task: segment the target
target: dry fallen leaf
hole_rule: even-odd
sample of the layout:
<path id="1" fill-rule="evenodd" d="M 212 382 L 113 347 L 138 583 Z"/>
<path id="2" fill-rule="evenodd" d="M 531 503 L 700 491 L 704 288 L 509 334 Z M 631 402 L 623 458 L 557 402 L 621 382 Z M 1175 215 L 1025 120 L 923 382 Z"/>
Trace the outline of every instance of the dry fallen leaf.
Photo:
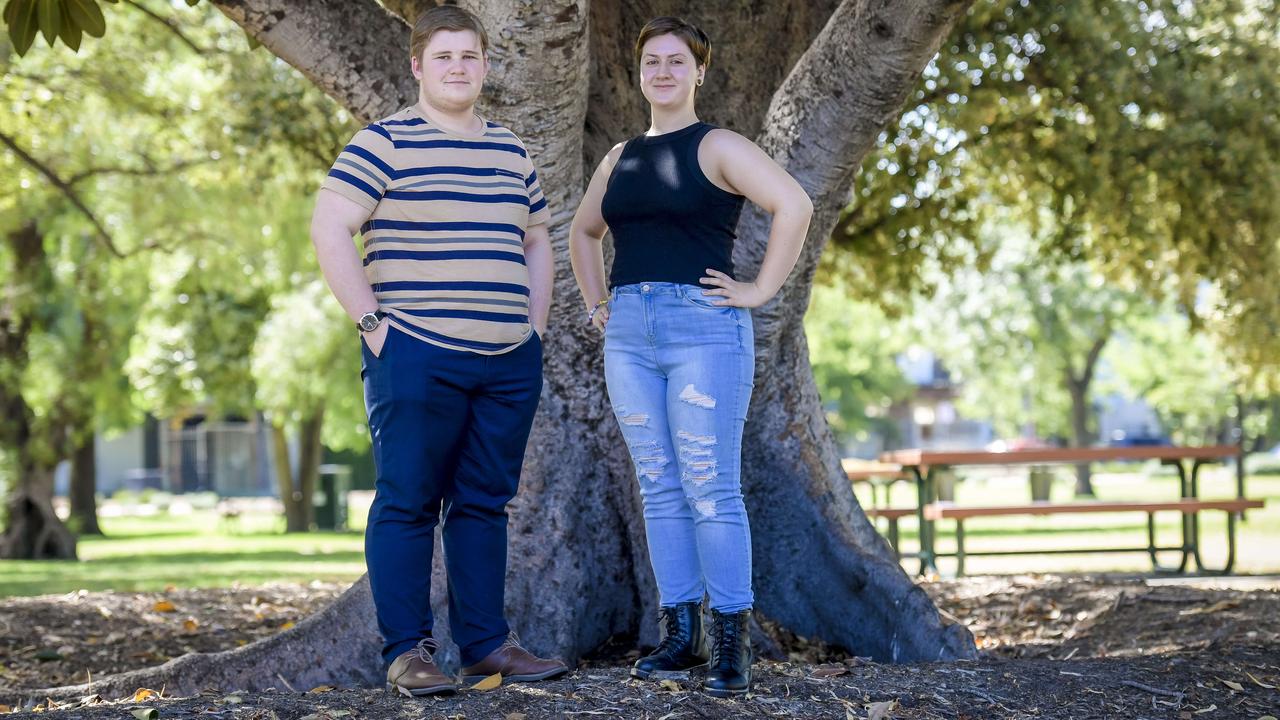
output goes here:
<path id="1" fill-rule="evenodd" d="M 1253 683 L 1261 687 L 1269 689 L 1275 689 L 1276 686 L 1264 683 L 1250 673 L 1246 672 L 1246 674 L 1250 679 Z"/>
<path id="2" fill-rule="evenodd" d="M 682 689 L 678 683 L 670 679 L 663 679 L 658 683 L 661 687 L 672 692 L 680 692 Z"/>
<path id="3" fill-rule="evenodd" d="M 815 668 L 811 675 L 813 678 L 825 678 L 843 675 L 849 672 L 848 667 L 842 664 L 838 665 L 834 664 L 824 664 Z"/>
<path id="4" fill-rule="evenodd" d="M 291 621 L 287 621 L 278 628 L 282 631 L 290 629 L 290 628 L 294 627 L 295 623 Z"/>
<path id="5" fill-rule="evenodd" d="M 486 691 L 494 689 L 498 687 L 502 684 L 502 676 L 499 672 L 485 678 L 471 687 L 473 690 L 482 691 Z"/>
<path id="6" fill-rule="evenodd" d="M 157 612 L 175 612 L 177 609 L 173 603 L 167 600 L 159 600 L 154 603 L 153 610 Z"/>
<path id="7" fill-rule="evenodd" d="M 134 702 L 142 702 L 158 695 L 155 691 L 147 688 L 140 688 L 134 692 L 132 700 Z"/>
<path id="8" fill-rule="evenodd" d="M 9 713 L 13 711 L 11 707 L 7 705 L 0 704 L 0 713 Z"/>
<path id="9" fill-rule="evenodd" d="M 1237 607 L 1240 602 L 1233 600 L 1223 600 L 1206 607 L 1194 608 L 1182 611 L 1178 614 L 1181 616 L 1186 616 L 1202 614 L 1207 614 Z"/>
<path id="10" fill-rule="evenodd" d="M 154 708 L 140 708 L 131 711 L 131 715 L 138 720 L 156 720 L 159 716 L 158 710 Z"/>
<path id="11" fill-rule="evenodd" d="M 897 708 L 897 699 L 893 700 L 873 703 L 869 703 L 865 706 L 867 710 L 867 720 L 888 720 L 892 717 L 891 712 Z"/>
<path id="12" fill-rule="evenodd" d="M 335 689 L 333 686 L 325 685 L 321 685 L 313 688 L 307 691 L 309 693 L 325 693 L 333 691 Z"/>
<path id="13" fill-rule="evenodd" d="M 395 687 L 399 693 L 407 697 L 412 698 L 416 697 L 408 689 L 403 686 L 397 684 Z"/>
<path id="14" fill-rule="evenodd" d="M 199 625 L 197 620 L 189 617 L 183 623 L 183 629 L 188 632 L 192 632 L 196 631 Z"/>
<path id="15" fill-rule="evenodd" d="M 234 695 L 228 695 L 222 698 L 222 702 L 228 704 L 239 704 L 243 702 L 242 696 Z"/>
<path id="16" fill-rule="evenodd" d="M 1219 678 L 1223 684 L 1231 689 L 1239 692 L 1243 692 L 1243 686 L 1239 683 L 1234 681 L 1228 680 L 1224 680 Z"/>
<path id="17" fill-rule="evenodd" d="M 1194 714 L 1201 714 L 1211 712 L 1217 709 L 1216 704 L 1211 704 L 1210 706 L 1194 711 Z"/>

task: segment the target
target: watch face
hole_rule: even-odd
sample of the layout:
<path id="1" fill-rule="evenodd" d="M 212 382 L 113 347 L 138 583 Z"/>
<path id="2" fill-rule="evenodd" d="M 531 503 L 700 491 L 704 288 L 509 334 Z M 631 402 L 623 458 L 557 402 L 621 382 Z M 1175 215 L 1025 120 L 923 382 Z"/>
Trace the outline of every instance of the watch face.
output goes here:
<path id="1" fill-rule="evenodd" d="M 366 332 L 370 332 L 376 329 L 379 323 L 379 318 L 374 314 L 370 313 L 362 316 L 359 320 L 359 325 L 362 331 Z"/>

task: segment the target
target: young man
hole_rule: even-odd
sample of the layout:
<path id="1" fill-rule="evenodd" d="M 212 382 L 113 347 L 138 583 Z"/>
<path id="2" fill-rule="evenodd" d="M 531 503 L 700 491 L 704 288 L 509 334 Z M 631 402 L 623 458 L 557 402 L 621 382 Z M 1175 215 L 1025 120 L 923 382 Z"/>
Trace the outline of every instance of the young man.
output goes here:
<path id="1" fill-rule="evenodd" d="M 360 131 L 338 157 L 320 192 L 311 228 L 323 276 L 357 326 L 363 341 L 363 379 L 377 474 L 376 493 L 366 528 L 366 557 L 391 688 L 422 696 L 456 689 L 434 662 L 430 594 L 434 530 L 442 513 L 452 637 L 461 650 L 463 680 L 472 682 L 499 672 L 508 681 L 540 680 L 567 672 L 564 662 L 537 658 L 522 648 L 503 617 L 507 541 L 505 505 L 516 492 L 525 447 L 541 389 L 541 335 L 546 327 L 552 284 L 552 258 L 547 229 L 549 211 L 527 151 L 513 132 L 477 116 L 473 108 L 488 70 L 486 33 L 475 15 L 450 5 L 424 11 L 411 34 L 412 70 L 420 85 L 419 102 Z M 351 241 L 359 230 L 365 247 L 363 263 Z"/>

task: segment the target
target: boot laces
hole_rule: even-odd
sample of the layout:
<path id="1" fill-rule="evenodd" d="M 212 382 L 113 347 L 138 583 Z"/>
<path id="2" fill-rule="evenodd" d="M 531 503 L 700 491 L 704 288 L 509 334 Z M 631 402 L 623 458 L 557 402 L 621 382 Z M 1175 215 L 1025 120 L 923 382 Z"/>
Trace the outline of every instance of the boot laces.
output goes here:
<path id="1" fill-rule="evenodd" d="M 410 651 L 418 658 L 427 663 L 433 663 L 433 652 L 438 649 L 438 644 L 434 639 L 429 637 L 421 639 L 414 648 Z"/>
<path id="2" fill-rule="evenodd" d="M 736 618 L 724 615 L 717 615 L 712 626 L 712 646 L 711 651 L 716 667 L 725 667 L 731 665 L 736 659 L 736 653 L 741 633 L 744 630 Z"/>
<path id="3" fill-rule="evenodd" d="M 661 608 L 659 615 L 660 622 L 664 623 L 665 633 L 655 653 L 673 652 L 677 649 L 682 641 L 679 636 L 680 626 L 679 614 L 675 608 Z"/>

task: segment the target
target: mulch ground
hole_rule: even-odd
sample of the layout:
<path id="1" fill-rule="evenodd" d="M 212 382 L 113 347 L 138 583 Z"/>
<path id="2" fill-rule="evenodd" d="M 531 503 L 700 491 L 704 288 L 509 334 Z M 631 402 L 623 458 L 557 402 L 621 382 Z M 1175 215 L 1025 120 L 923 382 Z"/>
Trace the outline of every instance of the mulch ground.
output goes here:
<path id="1" fill-rule="evenodd" d="M 318 688 L 309 691 L 217 692 L 191 698 L 166 698 L 144 688 L 131 698 L 94 698 L 54 706 L 23 695 L 26 689 L 82 682 L 105 674 L 157 664 L 184 653 L 215 651 L 254 641 L 290 625 L 333 599 L 344 587 L 323 585 L 175 591 L 142 594 L 83 593 L 0 600 L 0 703 L 29 703 L 9 717 L 85 718 L 219 718 L 225 720 L 362 720 L 366 718 L 652 718 L 877 718 L 1198 719 L 1280 717 L 1280 581 L 1271 581 L 1270 589 L 1228 590 L 1180 583 L 1149 585 L 1140 580 L 1093 577 L 1018 576 L 936 581 L 927 586 L 942 609 L 972 629 L 983 656 L 978 662 L 884 665 L 840 654 L 827 647 L 798 640 L 788 645 L 786 660 L 757 662 L 753 693 L 736 700 L 716 700 L 698 692 L 699 674 L 654 683 L 629 680 L 625 669 L 635 654 L 619 642 L 588 660 L 566 678 L 537 684 L 515 684 L 438 699 L 412 700 L 372 689 Z"/>

